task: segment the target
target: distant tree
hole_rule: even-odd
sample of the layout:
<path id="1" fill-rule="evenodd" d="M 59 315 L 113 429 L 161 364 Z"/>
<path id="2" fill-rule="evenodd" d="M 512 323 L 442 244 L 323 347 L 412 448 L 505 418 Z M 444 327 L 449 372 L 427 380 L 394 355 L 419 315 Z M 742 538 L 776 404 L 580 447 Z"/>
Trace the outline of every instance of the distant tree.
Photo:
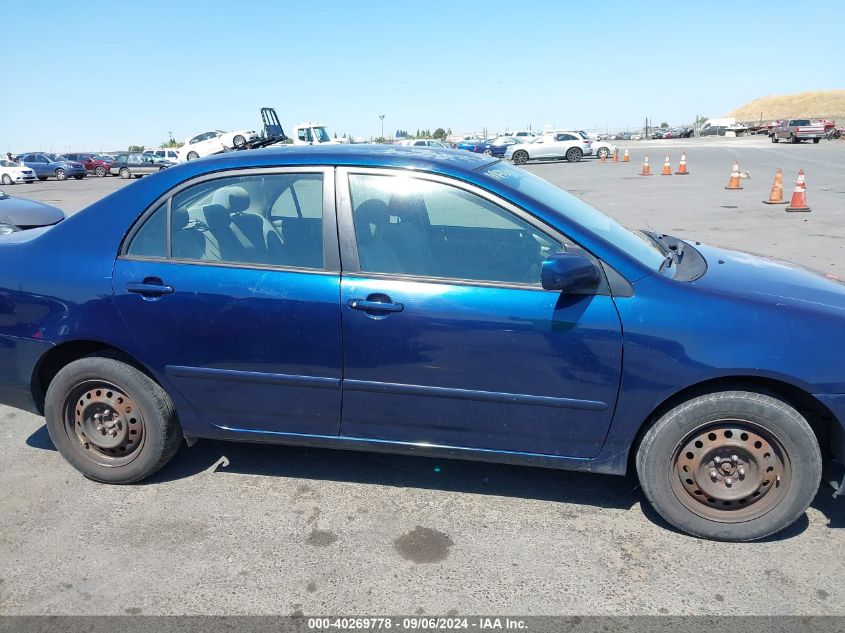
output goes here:
<path id="1" fill-rule="evenodd" d="M 144 146 L 132 145 L 130 145 L 128 149 L 129 152 L 143 152 L 145 148 Z"/>
<path id="2" fill-rule="evenodd" d="M 659 127 L 662 129 L 665 129 L 669 127 L 668 123 L 666 122 L 662 122 Z"/>
<path id="3" fill-rule="evenodd" d="M 705 123 L 705 122 L 710 118 L 703 115 L 697 115 L 694 123 L 695 127 L 699 127 Z"/>
<path id="4" fill-rule="evenodd" d="M 339 138 L 337 136 L 337 134 L 335 131 L 333 138 L 335 139 Z"/>
<path id="5" fill-rule="evenodd" d="M 165 142 L 160 145 L 163 148 L 177 148 L 182 147 L 183 143 L 178 142 L 173 139 L 168 140 L 170 141 Z"/>
<path id="6" fill-rule="evenodd" d="M 442 128 L 436 128 L 432 136 L 436 139 L 442 139 L 446 137 L 446 131 Z"/>

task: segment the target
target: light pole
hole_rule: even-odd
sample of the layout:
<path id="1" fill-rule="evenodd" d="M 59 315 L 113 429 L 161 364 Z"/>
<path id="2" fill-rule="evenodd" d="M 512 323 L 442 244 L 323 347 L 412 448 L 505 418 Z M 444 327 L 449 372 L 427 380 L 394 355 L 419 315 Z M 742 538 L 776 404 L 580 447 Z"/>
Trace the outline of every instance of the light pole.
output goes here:
<path id="1" fill-rule="evenodd" d="M 380 113 L 379 117 L 381 124 L 381 138 L 383 144 L 385 142 L 384 131 L 384 121 L 385 115 Z"/>

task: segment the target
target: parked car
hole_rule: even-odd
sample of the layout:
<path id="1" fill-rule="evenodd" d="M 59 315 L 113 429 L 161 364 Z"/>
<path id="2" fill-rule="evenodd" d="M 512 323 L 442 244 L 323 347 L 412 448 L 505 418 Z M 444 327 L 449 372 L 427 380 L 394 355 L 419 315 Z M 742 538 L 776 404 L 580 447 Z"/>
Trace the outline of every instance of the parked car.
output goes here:
<path id="1" fill-rule="evenodd" d="M 773 143 L 777 143 L 782 139 L 795 144 L 805 140 L 811 140 L 815 143 L 819 143 L 821 139 L 825 136 L 825 131 L 823 125 L 814 125 L 807 119 L 793 119 L 789 120 L 783 120 L 778 127 L 773 128 L 770 133 L 770 137 Z"/>
<path id="2" fill-rule="evenodd" d="M 476 152 L 501 158 L 504 157 L 506 151 L 510 146 L 522 144 L 526 142 L 525 137 L 503 136 L 494 139 L 482 142 L 476 145 L 474 151 Z"/>
<path id="3" fill-rule="evenodd" d="M 726 131 L 726 126 L 709 124 L 705 123 L 699 131 L 699 136 L 724 136 Z"/>
<path id="4" fill-rule="evenodd" d="M 553 136 L 541 136 L 530 142 L 511 146 L 506 149 L 504 157 L 518 165 L 524 164 L 531 160 L 544 160 L 565 159 L 570 162 L 579 162 L 584 155 L 591 155 L 593 150 L 590 141 L 574 133 L 559 133 Z"/>
<path id="5" fill-rule="evenodd" d="M 0 190 L 0 236 L 25 230 L 53 225 L 59 222 L 65 218 L 64 212 L 53 206 L 32 200 L 14 197 Z"/>
<path id="6" fill-rule="evenodd" d="M 509 136 L 519 138 L 525 141 L 531 141 L 539 136 L 532 131 L 524 130 L 517 131 L 507 132 L 502 136 Z"/>
<path id="7" fill-rule="evenodd" d="M 113 175 L 119 175 L 122 179 L 139 178 L 144 175 L 155 173 L 174 165 L 175 163 L 152 156 L 137 152 L 118 155 L 115 160 L 109 167 L 109 172 Z"/>
<path id="8" fill-rule="evenodd" d="M 21 183 L 25 183 L 30 184 L 36 180 L 35 172 L 31 169 L 16 162 L 5 159 L 0 159 L 0 182 L 4 185 L 11 185 Z"/>
<path id="9" fill-rule="evenodd" d="M 845 282 L 778 261 L 657 234 L 633 231 L 524 169 L 482 155 L 385 147 L 338 146 L 226 154 L 170 169 L 145 186 L 124 187 L 52 228 L 0 237 L 0 402 L 44 415 L 52 443 L 74 468 L 95 481 L 126 484 L 147 478 L 173 458 L 184 439 L 209 438 L 396 452 L 535 465 L 621 475 L 633 463 L 645 496 L 663 518 L 682 531 L 718 540 L 745 541 L 772 535 L 801 517 L 819 488 L 823 455 L 845 456 L 845 367 Z"/>
<path id="10" fill-rule="evenodd" d="M 107 176 L 110 163 L 91 154 L 85 153 L 70 153 L 61 156 L 67 160 L 81 163 L 85 167 L 87 174 L 93 174 L 99 177 Z"/>
<path id="11" fill-rule="evenodd" d="M 618 147 L 614 144 L 605 139 L 599 140 L 594 140 L 583 130 L 571 130 L 559 129 L 554 131 L 555 135 L 564 134 L 571 134 L 579 136 L 583 139 L 590 141 L 594 155 L 600 158 L 602 157 L 606 158 L 612 155 L 614 151 L 618 150 Z M 545 131 L 543 136 L 546 136 Z"/>
<path id="12" fill-rule="evenodd" d="M 472 152 L 476 152 L 476 147 L 485 142 L 485 139 L 477 138 L 470 139 L 465 139 L 456 144 L 455 149 L 460 149 L 467 150 Z"/>
<path id="13" fill-rule="evenodd" d="M 242 148 L 248 144 L 259 139 L 259 134 L 254 131 L 245 131 L 227 132 L 220 130 L 214 130 L 199 134 L 186 140 L 184 144 L 179 150 L 180 161 L 188 161 L 218 153 L 224 152 L 229 149 Z"/>
<path id="14" fill-rule="evenodd" d="M 81 163 L 65 159 L 60 156 L 49 153 L 45 153 L 33 152 L 20 155 L 16 157 L 16 161 L 34 171 L 38 179 L 44 181 L 51 177 L 55 177 L 58 180 L 62 181 L 68 178 L 83 179 L 87 173 L 85 167 Z"/>
<path id="15" fill-rule="evenodd" d="M 145 150 L 143 154 L 170 161 L 177 164 L 180 160 L 178 149 L 174 148 L 160 148 L 156 149 Z"/>
<path id="16" fill-rule="evenodd" d="M 431 147 L 443 149 L 451 149 L 450 145 L 439 140 L 433 139 L 407 139 L 399 142 L 399 145 L 418 147 Z"/>

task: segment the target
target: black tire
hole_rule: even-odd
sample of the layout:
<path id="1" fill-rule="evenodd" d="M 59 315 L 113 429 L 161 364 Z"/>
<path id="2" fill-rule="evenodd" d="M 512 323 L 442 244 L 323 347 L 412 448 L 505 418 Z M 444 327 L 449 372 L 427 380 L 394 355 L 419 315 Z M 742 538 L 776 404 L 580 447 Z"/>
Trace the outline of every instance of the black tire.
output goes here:
<path id="1" fill-rule="evenodd" d="M 119 174 L 122 179 L 130 179 L 131 177 L 131 173 L 129 169 L 125 167 L 124 167 L 119 170 Z"/>
<path id="2" fill-rule="evenodd" d="M 100 165 L 101 166 L 96 166 L 94 170 L 94 174 L 98 177 L 104 177 L 106 174 L 106 170 L 104 166 Z"/>
<path id="3" fill-rule="evenodd" d="M 566 155 L 566 160 L 569 162 L 579 162 L 583 156 L 583 153 L 581 149 L 576 147 L 574 147 L 567 150 Z"/>
<path id="4" fill-rule="evenodd" d="M 779 138 L 775 137 L 777 136 L 772 135 L 771 138 L 772 143 L 777 143 L 779 142 Z"/>
<path id="5" fill-rule="evenodd" d="M 192 151 L 187 154 L 186 159 L 189 161 L 194 160 L 199 158 L 198 152 Z"/>
<path id="6" fill-rule="evenodd" d="M 15 183 L 14 182 L 11 177 L 7 174 L 3 174 L 2 179 L 2 184 L 7 185 L 12 185 Z"/>
<path id="7" fill-rule="evenodd" d="M 799 139 L 793 135 L 790 135 L 790 141 L 792 144 L 796 144 L 799 143 Z"/>
<path id="8" fill-rule="evenodd" d="M 48 177 L 44 177 L 40 176 L 38 178 L 39 181 L 47 181 L 48 179 Z"/>
<path id="9" fill-rule="evenodd" d="M 165 465 L 177 453 L 182 437 L 182 432 L 170 397 L 157 383 L 137 368 L 111 356 L 95 355 L 82 358 L 67 365 L 56 374 L 47 391 L 45 403 L 45 416 L 49 433 L 54 445 L 68 462 L 87 477 L 103 483 L 128 484 L 147 478 Z M 89 410 L 97 406 L 93 400 L 80 399 L 80 391 L 99 387 L 113 397 L 117 394 L 124 395 L 134 407 L 124 414 L 134 416 L 130 427 L 128 420 L 119 420 L 116 425 L 124 423 L 127 430 L 120 433 L 131 444 L 130 437 L 138 438 L 131 450 L 118 452 L 97 447 L 92 440 L 78 431 L 89 427 L 80 424 L 78 415 L 82 402 L 87 402 Z M 112 437 L 103 433 L 103 438 Z"/>
<path id="10" fill-rule="evenodd" d="M 813 141 L 814 145 L 815 144 L 819 143 L 821 139 L 819 138 L 814 138 Z"/>
<path id="11" fill-rule="evenodd" d="M 58 168 L 55 172 L 55 176 L 58 181 L 63 181 L 67 179 L 67 175 L 64 169 L 60 168 Z"/>
<path id="12" fill-rule="evenodd" d="M 606 159 L 610 154 L 609 148 L 603 146 L 598 149 L 596 155 L 599 159 L 603 157 Z"/>
<path id="13" fill-rule="evenodd" d="M 235 148 L 240 149 L 246 147 L 246 138 L 242 135 L 236 135 L 233 139 L 233 144 Z"/>
<path id="14" fill-rule="evenodd" d="M 529 156 L 526 150 L 518 150 L 513 153 L 512 158 L 514 164 L 519 165 L 523 165 L 529 160 Z"/>
<path id="15" fill-rule="evenodd" d="M 708 394 L 689 400 L 663 415 L 643 437 L 636 455 L 636 466 L 642 488 L 649 502 L 662 517 L 678 529 L 699 537 L 724 541 L 753 541 L 781 531 L 797 520 L 805 511 L 818 491 L 822 467 L 821 454 L 817 440 L 807 421 L 790 405 L 772 396 L 754 392 L 728 391 Z"/>

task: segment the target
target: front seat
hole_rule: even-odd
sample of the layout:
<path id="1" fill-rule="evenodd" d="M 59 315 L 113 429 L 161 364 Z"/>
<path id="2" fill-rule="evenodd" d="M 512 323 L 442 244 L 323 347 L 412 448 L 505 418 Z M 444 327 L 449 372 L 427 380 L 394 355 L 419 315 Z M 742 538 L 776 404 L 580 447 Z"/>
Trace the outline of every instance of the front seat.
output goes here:
<path id="1" fill-rule="evenodd" d="M 388 206 L 388 216 L 397 218 L 397 222 L 387 224 L 385 237 L 398 257 L 405 273 L 426 276 L 439 276 L 439 266 L 429 243 L 430 225 L 424 201 L 419 195 L 404 195 L 392 194 Z"/>
<path id="2" fill-rule="evenodd" d="M 365 272 L 406 272 L 400 262 L 394 250 L 384 237 L 389 225 L 389 213 L 387 205 L 380 199 L 372 199 L 361 203 L 354 211 L 354 224 L 359 256 L 360 269 Z"/>

